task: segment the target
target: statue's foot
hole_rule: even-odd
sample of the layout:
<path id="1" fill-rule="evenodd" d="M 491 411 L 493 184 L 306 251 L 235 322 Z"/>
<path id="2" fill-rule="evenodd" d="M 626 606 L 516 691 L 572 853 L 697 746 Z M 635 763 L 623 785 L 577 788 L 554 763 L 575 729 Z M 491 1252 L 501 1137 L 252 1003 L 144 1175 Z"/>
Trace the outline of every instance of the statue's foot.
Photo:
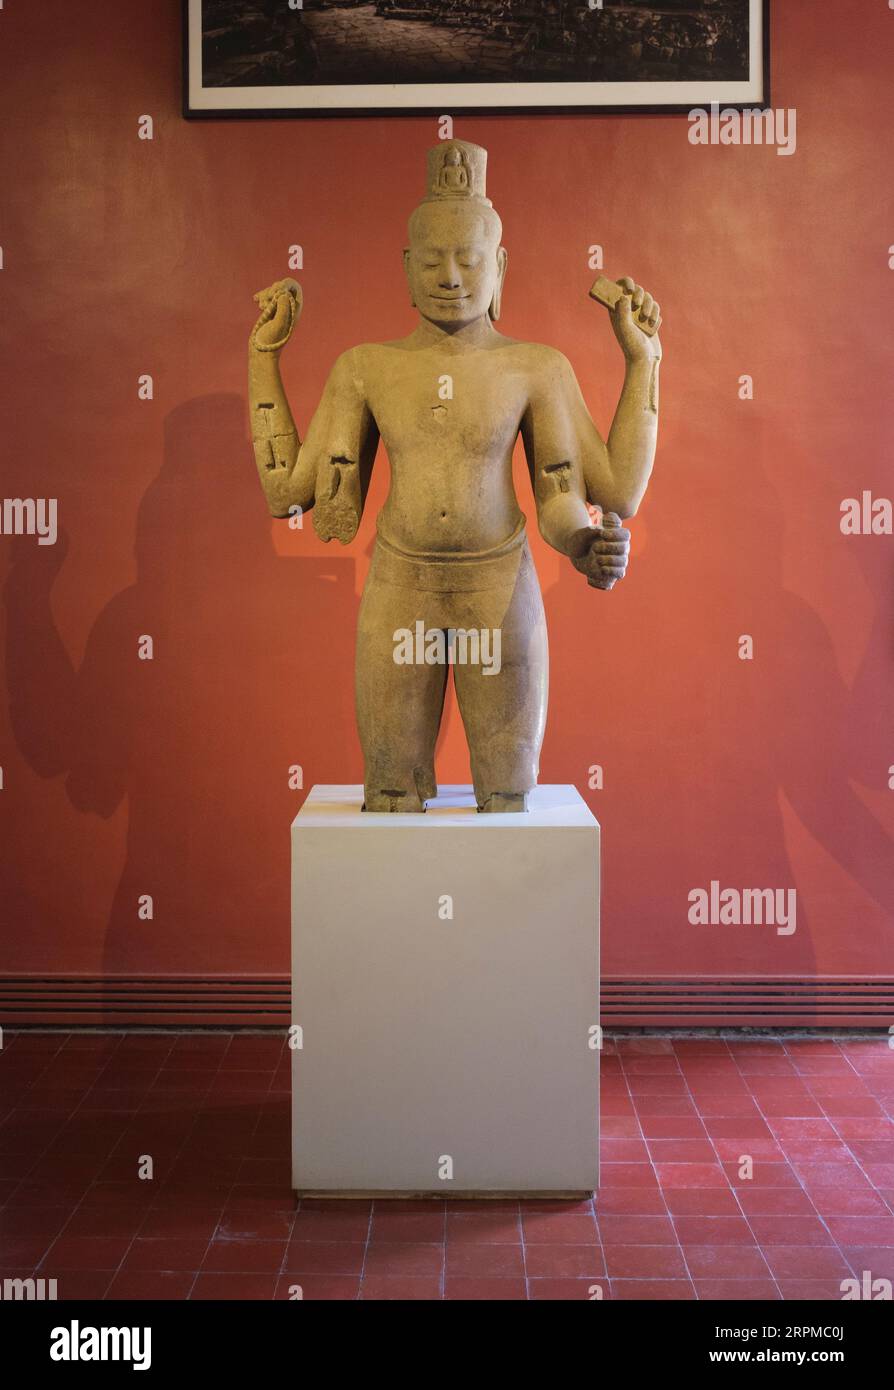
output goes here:
<path id="1" fill-rule="evenodd" d="M 418 795 L 424 803 L 437 797 L 438 790 L 433 767 L 420 766 L 415 768 L 413 774 L 415 787 Z"/>
<path id="2" fill-rule="evenodd" d="M 486 797 L 484 801 L 477 806 L 480 813 L 507 813 L 524 812 L 528 810 L 526 792 L 515 793 L 495 792 Z"/>
<path id="3" fill-rule="evenodd" d="M 415 788 L 411 791 L 400 789 L 384 788 L 367 791 L 362 809 L 366 812 L 379 813 L 418 813 L 426 811 L 425 803 L 419 795 Z"/>
<path id="4" fill-rule="evenodd" d="M 393 771 L 377 769 L 371 773 L 379 785 L 370 785 L 370 773 L 368 769 L 365 784 L 365 799 L 362 810 L 377 813 L 420 813 L 425 811 L 427 801 L 437 798 L 437 785 L 432 766 L 420 765 L 413 769 L 412 780 L 403 775 L 396 776 Z"/>

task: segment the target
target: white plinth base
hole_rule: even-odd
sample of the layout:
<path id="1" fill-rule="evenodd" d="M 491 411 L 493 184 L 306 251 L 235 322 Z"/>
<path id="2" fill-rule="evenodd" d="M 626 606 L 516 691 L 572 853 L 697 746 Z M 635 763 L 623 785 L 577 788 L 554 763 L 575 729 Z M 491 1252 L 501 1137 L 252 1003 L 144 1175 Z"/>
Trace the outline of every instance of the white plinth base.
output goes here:
<path id="1" fill-rule="evenodd" d="M 531 795 L 528 813 L 481 815 L 469 787 L 446 788 L 425 814 L 362 814 L 362 787 L 315 786 L 292 825 L 293 901 L 292 953 L 293 1023 L 301 1027 L 302 1047 L 293 1051 L 293 1187 L 302 1195 L 484 1197 L 511 1194 L 570 1196 L 593 1192 L 598 1180 L 598 1052 L 591 1032 L 598 1021 L 599 826 L 573 786 L 540 786 Z"/>

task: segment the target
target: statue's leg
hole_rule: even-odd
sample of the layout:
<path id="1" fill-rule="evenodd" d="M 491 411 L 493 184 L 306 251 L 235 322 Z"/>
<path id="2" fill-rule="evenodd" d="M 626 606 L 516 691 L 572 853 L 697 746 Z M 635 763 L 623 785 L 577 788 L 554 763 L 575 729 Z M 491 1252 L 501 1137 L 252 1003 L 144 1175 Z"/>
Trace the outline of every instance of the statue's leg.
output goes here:
<path id="1" fill-rule="evenodd" d="M 443 709 L 447 672 L 447 666 L 395 662 L 396 632 L 414 633 L 417 617 L 425 621 L 424 600 L 415 590 L 377 579 L 375 560 L 364 589 L 358 621 L 355 672 L 356 711 L 358 730 L 364 757 L 364 809 L 369 812 L 420 812 L 437 793 L 434 769 L 434 751 Z"/>
<path id="2" fill-rule="evenodd" d="M 546 716 L 548 684 L 548 647 L 545 617 L 539 584 L 533 563 L 525 545 L 514 584 L 500 617 L 498 647 L 495 633 L 491 640 L 491 668 L 496 669 L 495 655 L 499 652 L 499 672 L 487 675 L 488 665 L 455 664 L 454 672 L 458 701 L 469 744 L 474 787 L 479 811 L 492 813 L 527 809 L 527 793 L 536 785 Z M 476 618 L 493 610 L 492 600 L 470 604 L 466 617 Z"/>

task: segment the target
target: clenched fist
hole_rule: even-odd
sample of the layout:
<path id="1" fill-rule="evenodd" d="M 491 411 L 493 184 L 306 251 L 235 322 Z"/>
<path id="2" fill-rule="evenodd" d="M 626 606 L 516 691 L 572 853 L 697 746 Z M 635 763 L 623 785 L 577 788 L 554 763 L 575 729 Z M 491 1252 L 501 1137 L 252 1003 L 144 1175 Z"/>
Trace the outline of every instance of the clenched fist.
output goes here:
<path id="1" fill-rule="evenodd" d="M 586 575 L 590 586 L 608 591 L 625 575 L 629 556 L 630 540 L 630 531 L 622 526 L 618 514 L 609 512 L 604 514 L 601 525 L 594 526 L 589 549 L 580 557 L 573 559 L 574 567 Z"/>
<path id="2" fill-rule="evenodd" d="M 649 293 L 629 277 L 624 277 L 617 282 L 623 291 L 610 315 L 613 329 L 628 361 L 648 360 L 661 360 L 661 347 L 657 332 L 650 336 L 640 328 L 645 325 L 651 327 L 660 323 L 661 317 L 659 305 Z"/>
<path id="3" fill-rule="evenodd" d="M 261 313 L 253 328 L 250 340 L 251 346 L 260 351 L 278 352 L 285 346 L 300 315 L 303 299 L 301 288 L 294 279 L 287 278 L 276 282 L 268 288 L 255 294 L 254 298 L 261 308 Z"/>

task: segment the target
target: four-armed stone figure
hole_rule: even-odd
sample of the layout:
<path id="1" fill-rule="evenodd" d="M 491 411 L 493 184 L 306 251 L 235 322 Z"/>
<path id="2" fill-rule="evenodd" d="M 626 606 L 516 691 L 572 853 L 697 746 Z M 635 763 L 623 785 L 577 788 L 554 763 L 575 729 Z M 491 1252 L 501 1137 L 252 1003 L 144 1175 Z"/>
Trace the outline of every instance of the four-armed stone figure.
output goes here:
<path id="1" fill-rule="evenodd" d="M 273 517 L 314 507 L 314 526 L 322 539 L 348 543 L 357 533 L 380 436 L 391 462 L 391 489 L 377 521 L 376 547 L 360 606 L 356 656 L 356 709 L 365 766 L 365 811 L 418 813 L 435 794 L 434 753 L 450 664 L 469 745 L 477 805 L 484 812 L 522 811 L 536 782 L 547 704 L 547 640 L 542 599 L 512 481 L 512 454 L 520 432 L 526 452 L 541 534 L 598 588 L 608 589 L 625 574 L 630 537 L 618 518 L 634 516 L 651 473 L 657 435 L 659 310 L 651 295 L 627 278 L 605 299 L 626 363 L 624 387 L 606 444 L 594 426 L 569 363 L 556 349 L 509 339 L 496 330 L 507 260 L 500 219 L 485 195 L 486 151 L 464 142 L 447 141 L 428 153 L 427 195 L 410 219 L 406 271 L 419 324 L 404 340 L 353 347 L 336 361 L 304 442 L 300 443 L 279 375 L 279 357 L 301 309 L 301 292 L 294 280 L 282 280 L 255 296 L 262 310 L 249 341 L 249 383 L 252 432 L 261 482 Z M 401 634 L 417 633 L 416 659 L 408 658 Z M 591 506 L 603 512 L 600 525 L 591 520 Z"/>

